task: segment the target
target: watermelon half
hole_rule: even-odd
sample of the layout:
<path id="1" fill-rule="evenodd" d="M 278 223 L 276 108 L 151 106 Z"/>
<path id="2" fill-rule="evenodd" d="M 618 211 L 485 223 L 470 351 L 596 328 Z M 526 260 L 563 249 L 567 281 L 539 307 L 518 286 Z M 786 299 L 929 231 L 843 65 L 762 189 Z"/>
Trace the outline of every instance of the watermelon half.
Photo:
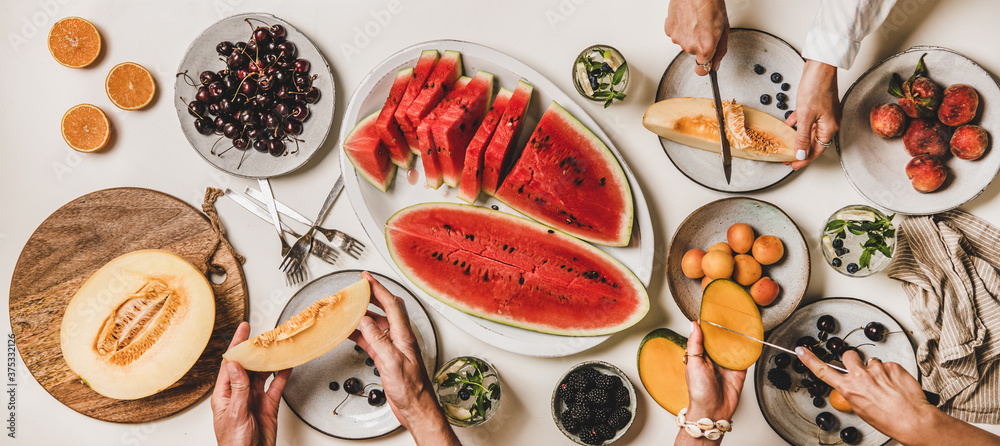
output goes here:
<path id="1" fill-rule="evenodd" d="M 424 84 L 440 58 L 437 50 L 423 50 L 413 70 L 411 79 L 408 83 L 405 91 L 394 113 L 394 117 L 397 123 L 400 127 L 409 146 L 414 153 L 418 153 L 418 145 L 416 137 L 416 127 L 410 126 L 409 122 L 406 118 L 406 113 L 409 107 L 422 90 Z"/>
<path id="2" fill-rule="evenodd" d="M 420 159 L 424 170 L 426 185 L 437 190 L 443 182 L 438 155 L 438 151 L 434 140 L 431 126 L 436 120 L 449 106 L 455 100 L 462 95 L 471 78 L 462 76 L 454 85 L 451 90 L 421 122 L 416 131 Z"/>
<path id="3" fill-rule="evenodd" d="M 593 336 L 614 333 L 633 325 L 643 318 L 649 307 L 648 295 L 642 284 L 630 270 L 602 251 L 584 242 L 526 219 L 476 206 L 445 203 L 426 203 L 408 207 L 396 213 L 386 222 L 385 235 L 391 258 L 407 278 L 436 299 L 467 313 L 501 323 L 546 333 L 575 336 Z"/>
<path id="4" fill-rule="evenodd" d="M 482 184 L 482 191 L 490 196 L 494 195 L 502 180 L 501 173 L 504 167 L 508 165 L 513 155 L 512 148 L 520 134 L 533 91 L 533 86 L 521 80 L 516 87 L 505 111 L 498 124 L 485 153 Z"/>
<path id="5" fill-rule="evenodd" d="M 492 102 L 494 79 L 493 74 L 479 70 L 463 91 L 432 124 L 432 131 L 444 182 L 453 187 L 458 186 L 464 164 L 466 149 L 490 106 Z"/>
<path id="6" fill-rule="evenodd" d="M 388 150 L 381 140 L 375 125 L 380 112 L 376 112 L 361 120 L 349 133 L 343 144 L 343 149 L 354 167 L 366 180 L 381 191 L 386 192 L 395 175 L 396 167 L 391 161 Z"/>
<path id="7" fill-rule="evenodd" d="M 376 122 L 376 127 L 381 140 L 388 148 L 392 162 L 398 166 L 405 169 L 409 167 L 412 155 L 404 136 L 396 120 L 394 114 L 410 81 L 413 77 L 413 68 L 408 68 L 399 71 L 392 85 L 388 96 Z"/>
<path id="8" fill-rule="evenodd" d="M 613 246 L 625 246 L 629 244 L 633 222 L 633 202 L 629 183 L 619 162 L 605 144 L 584 125 L 557 103 L 553 101 L 540 120 L 518 159 L 495 193 L 496 198 L 533 219 L 586 241 Z"/>
<path id="9" fill-rule="evenodd" d="M 470 204 L 475 204 L 481 189 L 485 149 L 495 131 L 497 124 L 504 113 L 512 94 L 509 90 L 501 88 L 494 101 L 492 107 L 487 113 L 466 150 L 465 159 L 457 197 Z"/>

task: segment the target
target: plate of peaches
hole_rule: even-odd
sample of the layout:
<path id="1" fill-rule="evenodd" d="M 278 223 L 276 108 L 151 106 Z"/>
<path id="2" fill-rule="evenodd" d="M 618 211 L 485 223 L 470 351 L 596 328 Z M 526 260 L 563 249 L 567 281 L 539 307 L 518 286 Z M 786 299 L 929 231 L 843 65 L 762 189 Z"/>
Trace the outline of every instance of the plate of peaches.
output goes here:
<path id="1" fill-rule="evenodd" d="M 1000 103 L 1000 86 L 984 68 L 958 52 L 942 47 L 916 46 L 886 59 L 871 68 L 854 83 L 844 96 L 841 129 L 836 138 L 841 164 L 849 180 L 857 191 L 875 205 L 894 212 L 912 215 L 929 215 L 953 209 L 975 198 L 987 188 L 1000 169 L 1000 155 L 993 153 L 992 138 L 1000 129 L 1000 113 L 992 105 Z"/>

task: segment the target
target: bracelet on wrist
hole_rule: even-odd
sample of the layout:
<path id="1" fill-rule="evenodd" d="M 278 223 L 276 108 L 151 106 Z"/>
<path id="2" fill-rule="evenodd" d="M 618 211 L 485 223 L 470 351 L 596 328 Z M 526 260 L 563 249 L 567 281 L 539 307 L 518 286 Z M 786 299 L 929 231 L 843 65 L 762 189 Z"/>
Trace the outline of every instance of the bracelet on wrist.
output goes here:
<path id="1" fill-rule="evenodd" d="M 686 419 L 688 408 L 685 407 L 679 411 L 676 421 L 678 426 L 684 429 L 688 434 L 694 438 L 699 438 L 703 437 L 709 440 L 718 440 L 722 438 L 726 432 L 732 431 L 732 421 L 723 419 L 714 422 L 710 419 L 706 417 L 693 422 Z"/>

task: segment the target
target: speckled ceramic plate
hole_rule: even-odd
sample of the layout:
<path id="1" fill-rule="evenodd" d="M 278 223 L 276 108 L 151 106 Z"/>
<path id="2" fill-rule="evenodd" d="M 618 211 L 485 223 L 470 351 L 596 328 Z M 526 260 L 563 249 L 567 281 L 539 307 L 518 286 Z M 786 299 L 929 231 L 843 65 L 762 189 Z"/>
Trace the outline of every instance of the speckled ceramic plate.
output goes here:
<path id="1" fill-rule="evenodd" d="M 844 338 L 848 345 L 858 346 L 866 358 L 876 357 L 885 362 L 897 362 L 915 377 L 919 376 L 915 354 L 909 338 L 895 319 L 878 307 L 855 298 L 826 298 L 804 307 L 797 311 L 771 333 L 767 340 L 772 343 L 791 348 L 795 345 L 796 340 L 803 336 L 817 337 L 819 332 L 816 326 L 817 319 L 824 314 L 832 315 L 837 321 L 836 330 L 830 335 Z M 774 367 L 771 358 L 780 352 L 765 346 L 762 354 L 756 365 L 754 383 L 757 401 L 764 417 L 774 431 L 792 445 L 820 445 L 820 431 L 815 422 L 816 415 L 824 411 L 832 413 L 837 419 L 838 427 L 834 430 L 822 433 L 823 444 L 832 444 L 839 441 L 839 430 L 850 425 L 855 427 L 863 434 L 858 445 L 873 446 L 887 444 L 890 439 L 863 421 L 854 413 L 841 413 L 830 406 L 828 400 L 823 408 L 814 408 L 813 399 L 804 388 L 796 392 L 779 390 L 767 381 L 766 376 L 768 370 Z M 848 332 L 874 321 L 882 323 L 889 333 L 881 342 L 871 342 L 860 329 L 847 337 Z M 793 381 L 797 383 L 806 376 L 788 369 Z M 867 343 L 872 345 L 860 346 Z"/>
<path id="2" fill-rule="evenodd" d="M 364 364 L 369 357 L 364 351 L 358 351 L 354 342 L 347 340 L 325 354 L 294 369 L 283 393 L 283 398 L 293 412 L 305 423 L 318 431 L 331 436 L 344 439 L 366 439 L 382 436 L 399 428 L 400 424 L 387 404 L 376 407 L 370 406 L 365 397 L 351 396 L 338 410 L 338 415 L 333 415 L 333 410 L 347 395 L 343 388 L 344 380 L 353 377 L 358 378 L 363 384 L 380 383 L 380 378 L 374 375 L 374 367 Z M 392 279 L 380 274 L 372 273 L 390 292 L 404 300 L 411 322 L 411 327 L 416 335 L 428 374 L 432 374 L 437 368 L 437 340 L 433 325 L 422 305 L 407 289 Z M 334 272 L 316 279 L 303 287 L 291 298 L 279 317 L 277 326 L 321 298 L 328 296 L 361 279 L 361 271 L 356 270 Z M 337 382 L 340 388 L 335 391 L 330 390 L 330 382 Z M 381 310 L 371 305 L 370 310 L 382 314 Z"/>
<path id="3" fill-rule="evenodd" d="M 939 190 L 926 194 L 915 191 L 905 173 L 905 167 L 911 158 L 905 151 L 901 138 L 882 140 L 871 131 L 869 117 L 871 108 L 880 103 L 897 101 L 887 91 L 888 83 L 893 73 L 897 73 L 905 80 L 912 74 L 921 56 L 926 53 L 925 62 L 929 77 L 943 89 L 957 82 L 974 86 L 980 97 L 979 115 L 973 121 L 990 132 L 993 145 L 1000 134 L 1000 113 L 996 108 L 1000 101 L 1000 86 L 984 68 L 961 54 L 946 48 L 923 46 L 917 46 L 887 58 L 870 69 L 853 84 L 843 98 L 843 117 L 840 131 L 835 139 L 844 171 L 854 188 L 869 201 L 882 208 L 898 213 L 918 215 L 939 213 L 955 208 L 976 197 L 992 182 L 1000 168 L 1000 157 L 993 146 L 977 161 L 967 161 L 950 157 L 945 162 L 950 177 Z"/>
<path id="4" fill-rule="evenodd" d="M 193 118 L 188 112 L 186 103 L 193 100 L 197 89 L 187 83 L 184 76 L 177 76 L 174 87 L 174 103 L 183 133 L 191 145 L 203 159 L 218 169 L 240 177 L 257 178 L 278 176 L 292 171 L 304 165 L 322 146 L 333 124 L 336 96 L 334 80 L 329 65 L 319 50 L 308 38 L 292 25 L 270 14 L 258 13 L 236 15 L 220 20 L 201 33 L 189 47 L 177 70 L 178 73 L 187 72 L 196 82 L 200 73 L 207 70 L 215 72 L 225 67 L 215 49 L 219 42 L 226 41 L 236 42 L 249 40 L 252 28 L 244 19 L 249 19 L 254 26 L 281 24 L 287 29 L 287 40 L 296 45 L 298 58 L 309 60 L 311 64 L 310 74 L 317 76 L 313 83 L 320 91 L 320 99 L 316 104 L 309 104 L 310 116 L 304 123 L 297 150 L 293 143 L 285 143 L 289 149 L 287 155 L 276 157 L 252 149 L 245 151 L 234 149 L 219 154 L 230 146 L 229 140 L 215 134 L 203 135 L 195 130 Z"/>
<path id="5" fill-rule="evenodd" d="M 624 385 L 629 391 L 630 400 L 628 408 L 632 415 L 627 425 L 618 431 L 614 437 L 600 444 L 603 445 L 610 445 L 622 437 L 631 426 L 636 416 L 637 404 L 635 386 L 623 371 L 609 362 L 596 361 L 586 361 L 575 365 L 562 375 L 556 383 L 551 399 L 551 412 L 555 426 L 568 438 L 579 445 L 587 445 L 578 436 L 567 431 L 560 420 L 560 415 L 569 407 L 559 396 L 557 391 L 559 386 L 569 374 L 576 370 L 586 367 L 591 367 L 603 374 L 617 376 L 622 379 Z"/>
<path id="6" fill-rule="evenodd" d="M 798 227 L 781 209 L 767 202 L 743 197 L 734 197 L 713 202 L 701 207 L 686 218 L 676 231 L 670 245 L 667 263 L 667 282 L 676 303 L 688 319 L 695 320 L 699 317 L 702 293 L 701 279 L 689 279 L 682 272 L 681 261 L 684 254 L 690 249 L 706 250 L 713 244 L 726 241 L 727 228 L 736 223 L 746 223 L 753 228 L 756 236 L 765 235 L 775 235 L 783 242 L 785 255 L 779 262 L 762 267 L 764 276 L 770 277 L 782 288 L 775 302 L 768 306 L 760 308 L 765 331 L 771 330 L 788 317 L 799 304 L 808 286 L 810 275 L 810 259 L 808 246 Z"/>
<path id="7" fill-rule="evenodd" d="M 785 111 L 794 110 L 796 93 L 804 62 L 797 50 L 780 38 L 759 30 L 734 28 L 730 33 L 728 51 L 721 64 L 718 74 L 721 99 L 734 99 L 739 103 L 760 110 L 784 121 Z M 664 138 L 659 138 L 664 150 L 671 161 L 685 176 L 705 187 L 724 192 L 749 192 L 764 189 L 780 182 L 793 173 L 792 169 L 784 164 L 732 158 L 732 182 L 727 185 L 722 166 L 722 158 L 720 154 L 692 148 Z M 694 75 L 695 57 L 682 51 L 674 59 L 663 74 L 655 96 L 656 101 L 677 97 L 713 98 L 709 77 Z M 788 95 L 788 110 L 777 109 L 775 96 L 780 91 L 780 83 L 790 83 L 791 89 L 784 94 Z M 761 105 L 760 98 L 762 94 L 769 94 L 773 101 L 768 105 Z M 771 73 L 780 73 L 783 79 L 779 84 L 770 81 Z M 763 75 L 754 74 L 754 64 L 761 64 L 766 70 Z"/>

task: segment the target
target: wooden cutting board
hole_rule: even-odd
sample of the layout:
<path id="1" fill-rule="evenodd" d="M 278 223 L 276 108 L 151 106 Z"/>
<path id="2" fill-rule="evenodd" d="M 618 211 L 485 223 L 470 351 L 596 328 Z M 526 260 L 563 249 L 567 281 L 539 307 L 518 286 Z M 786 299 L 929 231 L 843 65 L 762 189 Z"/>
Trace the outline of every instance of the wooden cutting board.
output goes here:
<path id="1" fill-rule="evenodd" d="M 137 188 L 115 188 L 90 193 L 74 200 L 54 212 L 37 228 L 24 247 L 14 269 L 9 300 L 11 325 L 23 362 L 43 388 L 59 401 L 77 412 L 99 420 L 127 423 L 149 422 L 175 414 L 201 400 L 213 387 L 224 352 L 235 329 L 248 315 L 248 293 L 241 266 L 232 252 L 216 233 L 206 216 L 188 204 L 162 192 Z M 205 274 L 210 263 L 225 268 L 227 278 L 220 284 L 212 284 L 216 300 L 216 319 L 212 336 L 203 354 L 185 376 L 172 386 L 152 396 L 136 400 L 117 400 L 105 397 L 91 390 L 68 367 L 62 356 L 59 333 L 63 314 L 69 300 L 83 283 L 101 266 L 120 255 L 142 249 L 159 249 L 178 254 Z"/>

